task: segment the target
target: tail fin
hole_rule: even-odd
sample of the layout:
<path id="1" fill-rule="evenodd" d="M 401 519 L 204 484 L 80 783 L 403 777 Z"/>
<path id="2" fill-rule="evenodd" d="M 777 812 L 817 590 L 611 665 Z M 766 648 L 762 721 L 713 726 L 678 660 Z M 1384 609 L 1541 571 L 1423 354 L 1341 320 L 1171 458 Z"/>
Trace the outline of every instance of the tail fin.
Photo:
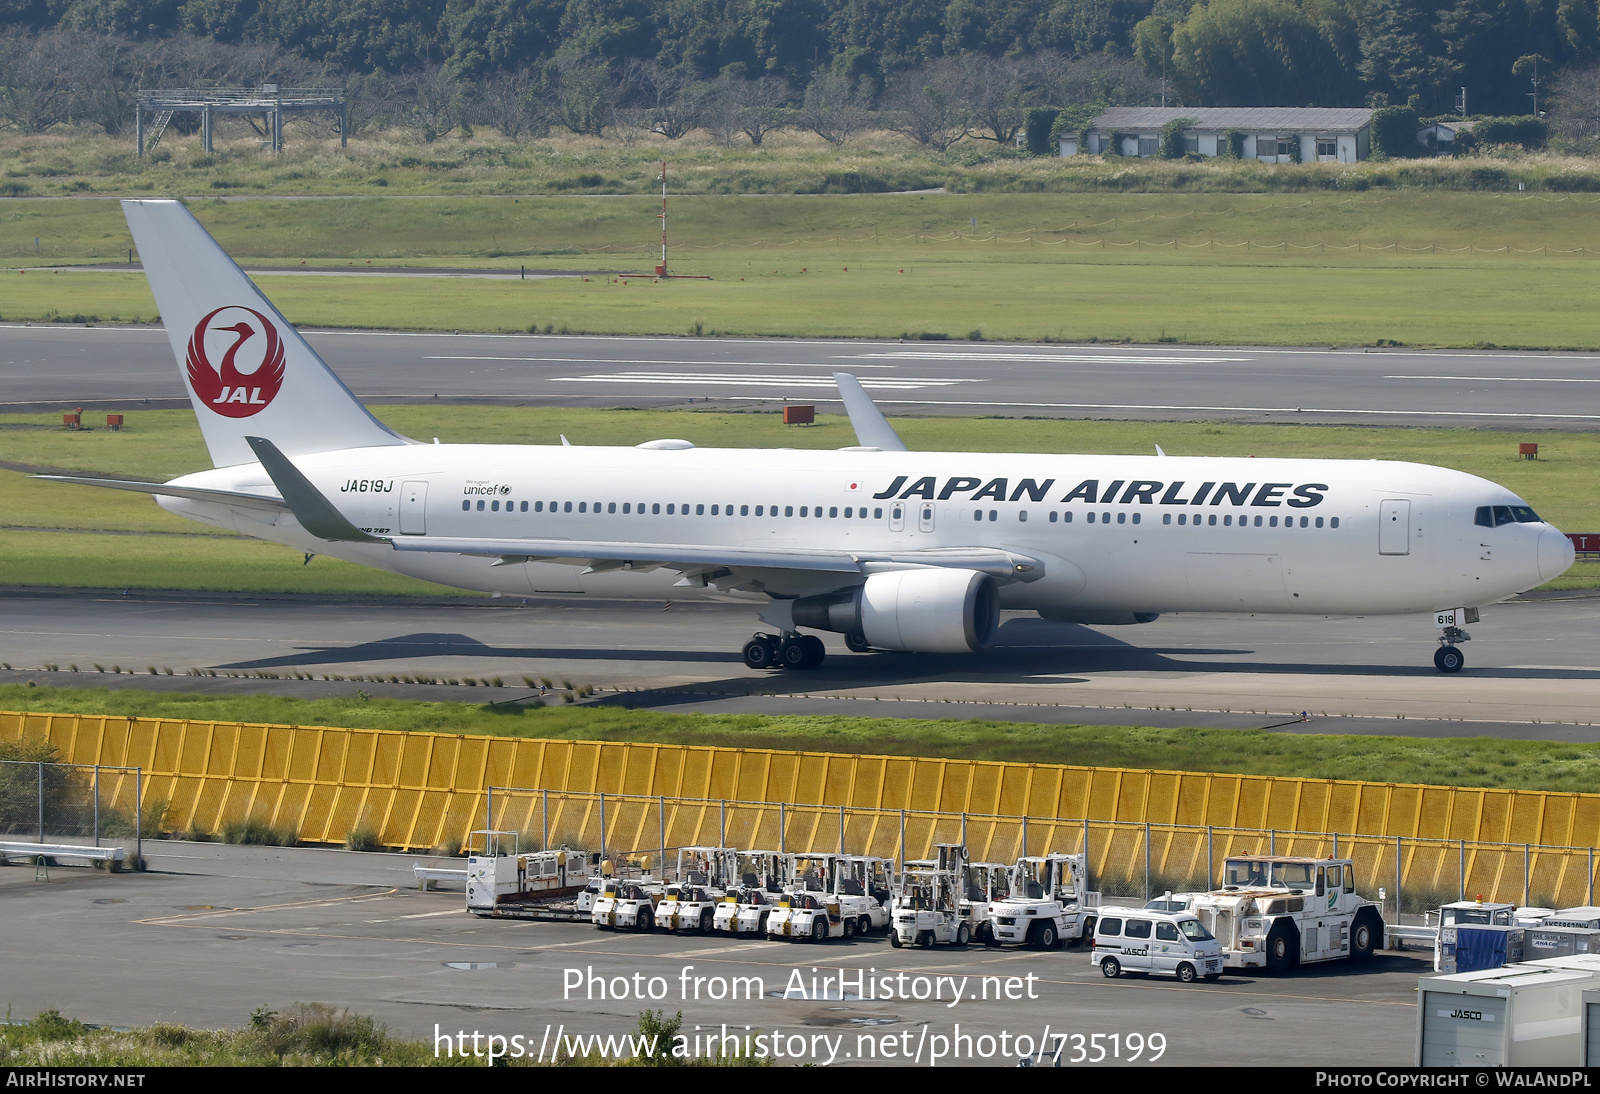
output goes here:
<path id="1" fill-rule="evenodd" d="M 124 200 L 122 206 L 215 466 L 255 462 L 246 434 L 268 438 L 286 455 L 410 443 L 375 419 L 180 202 L 169 200 Z"/>

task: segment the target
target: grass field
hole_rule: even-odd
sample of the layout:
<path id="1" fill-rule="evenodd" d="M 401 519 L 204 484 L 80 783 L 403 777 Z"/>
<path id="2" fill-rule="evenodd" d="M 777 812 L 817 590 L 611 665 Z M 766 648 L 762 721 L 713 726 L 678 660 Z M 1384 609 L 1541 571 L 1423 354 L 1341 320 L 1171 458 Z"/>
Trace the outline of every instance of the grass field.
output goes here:
<path id="1" fill-rule="evenodd" d="M 361 595 L 449 594 L 450 589 L 325 558 L 306 566 L 294 550 L 210 529 L 166 513 L 145 496 L 37 481 L 16 470 L 0 470 L 0 583 L 15 585 L 330 593 Z M 1539 433 L 1540 460 L 1520 460 L 1514 436 L 1496 431 L 1179 423 L 937 418 L 896 419 L 895 425 L 910 447 L 923 450 L 1111 453 L 1150 452 L 1157 443 L 1172 455 L 1237 455 L 1394 459 L 1443 465 L 1485 477 L 1510 487 L 1559 527 L 1578 532 L 1600 527 L 1600 495 L 1592 486 L 1600 458 L 1600 434 Z M 378 415 L 403 434 L 460 443 L 555 443 L 563 433 L 578 444 L 627 445 L 662 436 L 682 436 L 704 447 L 839 448 L 855 442 L 847 418 L 823 414 L 814 428 L 784 428 L 777 413 L 611 410 L 565 408 L 385 406 Z M 63 430 L 53 415 L 0 415 L 0 458 L 15 465 L 166 479 L 210 466 L 194 415 L 185 410 L 132 413 L 123 432 Z M 1600 564 L 1587 562 L 1551 585 L 1557 588 L 1593 587 L 1600 579 Z"/>
<path id="2" fill-rule="evenodd" d="M 1234 344 L 1376 344 L 1577 348 L 1600 346 L 1589 303 L 1600 279 L 1600 196 L 1408 192 L 1334 195 L 1035 194 L 684 197 L 672 204 L 673 269 L 713 280 L 573 279 L 513 281 L 262 277 L 262 287 L 295 323 L 343 327 L 891 337 L 928 333 L 951 338 L 1167 341 Z M 192 207 L 230 252 L 242 260 L 326 265 L 423 264 L 648 271 L 656 260 L 657 207 L 649 197 L 423 198 L 206 201 Z M 0 260 L 12 266 L 125 258 L 132 242 L 114 202 L 59 200 L 0 204 Z M 149 321 L 157 311 L 141 274 L 54 273 L 0 272 L 0 319 Z"/>
<path id="3" fill-rule="evenodd" d="M 538 738 L 649 742 L 886 755 L 965 758 L 1141 769 L 1179 770 L 1592 793 L 1600 776 L 1600 744 L 1564 744 L 1556 742 L 1285 734 L 1224 729 L 1050 725 L 945 719 L 676 714 L 587 705 L 532 708 L 356 698 L 354 684 L 349 699 L 299 700 L 266 695 L 225 696 L 48 687 L 49 673 L 40 673 L 41 686 L 0 685 L 0 709 L 459 733 Z"/>

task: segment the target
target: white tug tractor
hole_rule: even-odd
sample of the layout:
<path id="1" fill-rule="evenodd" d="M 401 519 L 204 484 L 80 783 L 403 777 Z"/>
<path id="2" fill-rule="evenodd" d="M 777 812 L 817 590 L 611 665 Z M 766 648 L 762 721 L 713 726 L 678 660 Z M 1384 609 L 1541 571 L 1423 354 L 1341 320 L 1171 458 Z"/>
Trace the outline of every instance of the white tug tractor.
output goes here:
<path id="1" fill-rule="evenodd" d="M 628 929 L 647 932 L 655 926 L 655 906 L 665 892 L 662 881 L 649 875 L 649 859 L 647 855 L 639 863 L 640 876 L 636 878 L 618 877 L 612 861 L 608 859 L 601 863 L 601 885 L 593 900 L 591 920 L 598 929 Z"/>
<path id="2" fill-rule="evenodd" d="M 723 899 L 736 874 L 738 853 L 735 848 L 717 847 L 685 847 L 679 849 L 675 882 L 667 885 L 654 911 L 657 925 L 669 931 L 711 933 L 716 909 Z"/>
<path id="3" fill-rule="evenodd" d="M 749 851 L 738 854 L 737 884 L 728 889 L 712 915 L 714 931 L 736 934 L 766 935 L 768 918 L 782 896 L 793 884 L 795 873 L 795 857 L 790 854 L 768 851 Z"/>
<path id="4" fill-rule="evenodd" d="M 1092 939 L 1101 895 L 1087 890 L 1087 858 L 1086 854 L 1055 854 L 1020 858 L 1010 872 L 1008 893 L 988 905 L 989 933 L 985 943 L 991 946 L 1024 944 L 1036 949 L 1052 950 L 1064 941 L 1081 942 Z"/>
<path id="5" fill-rule="evenodd" d="M 1299 965 L 1347 958 L 1364 961 L 1385 943 L 1385 926 L 1379 906 L 1356 893 L 1352 860 L 1266 855 L 1225 859 L 1222 888 L 1192 897 L 1190 909 L 1221 943 L 1226 969 L 1262 967 L 1277 973 Z"/>
<path id="6" fill-rule="evenodd" d="M 915 946 L 930 948 L 936 943 L 965 947 L 972 938 L 972 930 L 962 910 L 962 897 L 966 890 L 967 865 L 965 846 L 958 844 L 935 844 L 935 859 L 906 863 L 899 891 L 893 902 L 889 939 L 892 947 Z"/>

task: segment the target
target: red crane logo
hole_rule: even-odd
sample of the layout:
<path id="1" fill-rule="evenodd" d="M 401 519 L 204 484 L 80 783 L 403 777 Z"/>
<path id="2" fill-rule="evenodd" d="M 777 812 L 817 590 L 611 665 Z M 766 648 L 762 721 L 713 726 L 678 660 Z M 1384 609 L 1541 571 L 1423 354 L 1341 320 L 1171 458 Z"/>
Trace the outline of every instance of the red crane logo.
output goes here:
<path id="1" fill-rule="evenodd" d="M 208 313 L 196 326 L 188 344 L 186 365 L 189 380 L 197 399 L 218 414 L 233 418 L 253 416 L 270 404 L 282 386 L 285 368 L 285 348 L 274 324 L 260 312 L 241 306 L 226 306 Z M 221 349 L 220 363 L 213 364 L 211 354 Z"/>

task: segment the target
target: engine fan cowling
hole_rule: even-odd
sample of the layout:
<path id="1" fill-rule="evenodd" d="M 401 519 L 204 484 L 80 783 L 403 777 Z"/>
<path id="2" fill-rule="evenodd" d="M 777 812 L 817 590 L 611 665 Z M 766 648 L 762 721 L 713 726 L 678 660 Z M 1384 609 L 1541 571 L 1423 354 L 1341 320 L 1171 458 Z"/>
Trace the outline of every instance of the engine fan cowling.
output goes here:
<path id="1" fill-rule="evenodd" d="M 976 570 L 928 568 L 884 572 L 870 575 L 862 587 L 844 592 L 796 600 L 792 615 L 797 626 L 863 635 L 871 647 L 911 652 L 970 652 L 990 646 L 998 629 L 999 595 L 993 578 Z"/>

